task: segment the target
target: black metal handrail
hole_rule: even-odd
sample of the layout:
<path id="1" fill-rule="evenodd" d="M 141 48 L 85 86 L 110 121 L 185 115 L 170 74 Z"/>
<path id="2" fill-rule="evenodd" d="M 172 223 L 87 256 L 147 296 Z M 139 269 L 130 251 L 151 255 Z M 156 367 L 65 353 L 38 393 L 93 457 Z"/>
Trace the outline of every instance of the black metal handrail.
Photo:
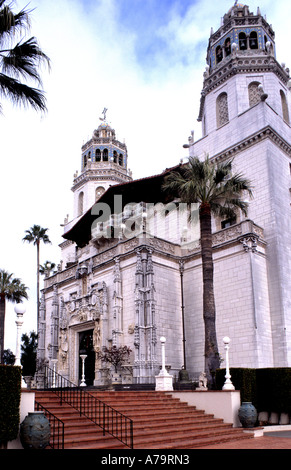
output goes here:
<path id="1" fill-rule="evenodd" d="M 50 424 L 51 430 L 49 447 L 53 448 L 54 449 L 64 449 L 64 422 L 51 413 L 51 412 L 38 402 L 35 402 L 35 406 L 37 411 L 44 411 L 45 416 L 48 418 Z"/>
<path id="2" fill-rule="evenodd" d="M 108 433 L 132 449 L 133 449 L 133 421 L 129 418 L 94 396 L 87 391 L 73 383 L 47 366 L 45 366 L 44 383 L 45 388 L 49 389 L 58 395 L 61 403 L 65 402 L 80 412 L 80 416 L 83 415 L 102 428 L 103 434 Z"/>

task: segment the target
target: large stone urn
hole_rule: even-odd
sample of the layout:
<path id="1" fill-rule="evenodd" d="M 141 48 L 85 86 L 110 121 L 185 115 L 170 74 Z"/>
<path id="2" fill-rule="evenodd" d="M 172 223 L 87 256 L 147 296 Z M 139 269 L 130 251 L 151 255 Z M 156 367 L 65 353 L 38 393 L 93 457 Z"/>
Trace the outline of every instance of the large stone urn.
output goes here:
<path id="1" fill-rule="evenodd" d="M 252 404 L 251 402 L 242 402 L 242 403 L 238 411 L 238 416 L 241 423 L 244 428 L 252 428 L 256 425 L 257 419 L 257 413 L 256 409 Z"/>
<path id="2" fill-rule="evenodd" d="M 20 426 L 20 440 L 22 445 L 24 449 L 43 449 L 49 445 L 50 439 L 50 425 L 49 421 L 45 416 L 43 411 L 35 411 L 33 412 L 29 412 Z"/>

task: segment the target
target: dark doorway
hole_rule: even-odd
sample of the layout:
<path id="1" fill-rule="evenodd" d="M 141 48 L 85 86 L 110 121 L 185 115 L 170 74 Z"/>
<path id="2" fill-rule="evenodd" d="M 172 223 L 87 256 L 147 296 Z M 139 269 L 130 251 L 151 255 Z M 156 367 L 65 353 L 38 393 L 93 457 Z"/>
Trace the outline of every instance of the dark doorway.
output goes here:
<path id="1" fill-rule="evenodd" d="M 93 329 L 79 333 L 79 356 L 82 354 L 86 354 L 88 356 L 85 360 L 85 381 L 87 386 L 93 385 L 95 377 L 95 354 L 93 346 Z M 79 379 L 81 382 L 82 374 L 82 361 L 80 357 L 79 358 Z"/>

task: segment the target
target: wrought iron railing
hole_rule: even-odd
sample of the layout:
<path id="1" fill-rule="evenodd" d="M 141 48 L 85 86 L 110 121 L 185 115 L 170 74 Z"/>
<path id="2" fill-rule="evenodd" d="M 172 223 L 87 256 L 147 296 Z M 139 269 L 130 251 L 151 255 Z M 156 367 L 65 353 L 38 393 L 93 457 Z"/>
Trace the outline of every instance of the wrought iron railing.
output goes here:
<path id="1" fill-rule="evenodd" d="M 51 413 L 51 412 L 38 402 L 35 402 L 35 407 L 37 411 L 43 411 L 46 417 L 48 418 L 50 425 L 51 432 L 50 433 L 50 441 L 49 446 L 53 449 L 64 449 L 64 424 L 61 420 Z"/>
<path id="2" fill-rule="evenodd" d="M 45 389 L 49 389 L 57 394 L 60 399 L 60 403 L 66 402 L 84 416 L 103 429 L 103 435 L 108 433 L 132 449 L 133 449 L 133 421 L 129 418 L 94 396 L 87 391 L 73 383 L 50 368 L 45 365 L 44 382 Z"/>

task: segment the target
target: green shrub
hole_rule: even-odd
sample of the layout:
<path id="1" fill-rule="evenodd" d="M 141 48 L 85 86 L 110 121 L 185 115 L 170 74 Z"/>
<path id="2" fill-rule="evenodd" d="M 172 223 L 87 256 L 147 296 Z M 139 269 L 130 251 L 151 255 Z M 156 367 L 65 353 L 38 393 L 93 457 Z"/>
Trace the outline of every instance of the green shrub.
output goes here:
<path id="1" fill-rule="evenodd" d="M 263 369 L 257 369 L 257 381 L 258 403 L 258 411 L 265 411 L 281 413 L 283 412 L 291 414 L 291 368 L 267 368 Z"/>
<path id="2" fill-rule="evenodd" d="M 16 438 L 18 434 L 19 428 L 20 416 L 19 411 L 20 407 L 21 387 L 21 367 L 16 366 L 0 365 L 0 443 L 5 443 Z"/>
<path id="3" fill-rule="evenodd" d="M 287 413 L 291 414 L 291 368 L 269 368 L 259 369 L 237 368 L 230 368 L 231 380 L 236 390 L 240 390 L 241 394 L 241 402 L 247 401 L 252 402 L 258 412 L 262 411 L 282 413 Z M 217 389 L 221 390 L 225 381 L 225 369 L 220 369 L 216 371 L 216 379 Z"/>

